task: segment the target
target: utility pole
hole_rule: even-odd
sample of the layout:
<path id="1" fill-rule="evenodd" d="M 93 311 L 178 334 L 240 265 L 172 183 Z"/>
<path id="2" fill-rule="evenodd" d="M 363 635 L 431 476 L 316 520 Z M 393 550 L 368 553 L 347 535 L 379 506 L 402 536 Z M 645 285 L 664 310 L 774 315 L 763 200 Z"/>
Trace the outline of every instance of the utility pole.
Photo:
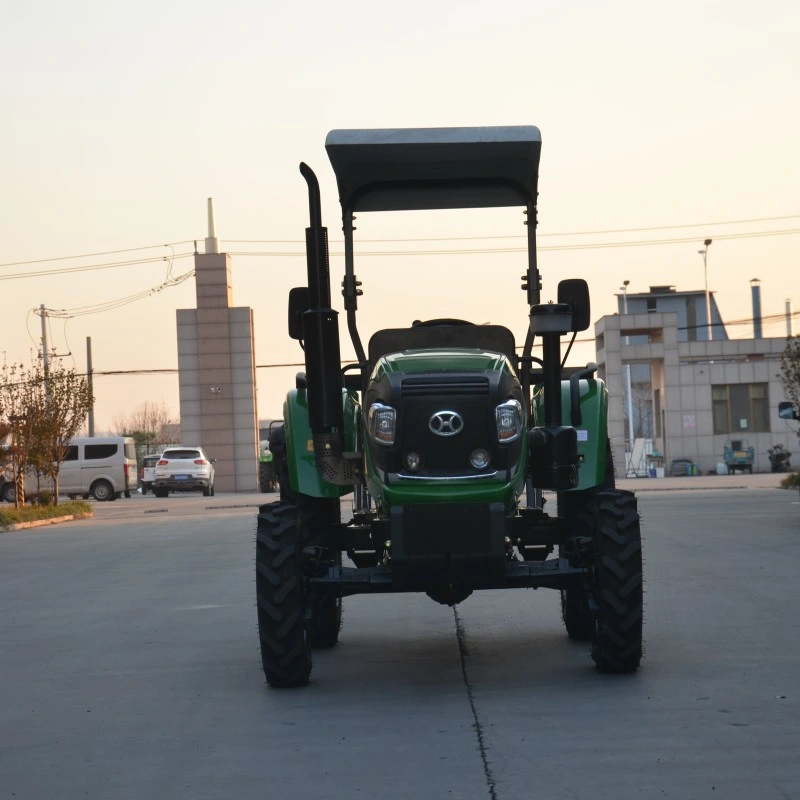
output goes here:
<path id="1" fill-rule="evenodd" d="M 87 363 L 87 381 L 90 394 L 93 398 L 93 378 L 92 355 L 91 337 L 87 336 L 86 341 Z M 88 434 L 90 438 L 95 436 L 94 413 L 94 398 L 92 404 L 89 410 L 88 419 Z"/>
<path id="2" fill-rule="evenodd" d="M 706 239 L 704 242 L 704 249 L 697 251 L 703 256 L 704 268 L 704 279 L 705 293 L 706 309 L 708 329 L 708 339 L 709 341 L 713 340 L 713 328 L 711 314 L 711 310 L 710 295 L 708 287 L 707 266 L 707 258 L 708 248 L 712 243 L 712 239 Z"/>
<path id="3" fill-rule="evenodd" d="M 43 368 L 44 376 L 45 400 L 49 405 L 49 364 L 46 317 L 46 310 L 44 304 L 41 304 L 39 311 L 41 319 L 41 331 Z"/>

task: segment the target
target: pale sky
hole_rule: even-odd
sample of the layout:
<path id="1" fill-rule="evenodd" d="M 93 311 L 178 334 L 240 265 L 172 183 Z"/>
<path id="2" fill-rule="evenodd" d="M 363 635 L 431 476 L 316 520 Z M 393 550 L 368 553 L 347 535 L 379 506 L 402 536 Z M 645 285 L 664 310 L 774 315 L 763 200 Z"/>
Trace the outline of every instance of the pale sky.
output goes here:
<path id="1" fill-rule="evenodd" d="M 214 197 L 221 250 L 289 255 L 233 255 L 233 303 L 254 308 L 257 365 L 300 362 L 303 354 L 286 333 L 287 289 L 306 283 L 302 241 L 309 217 L 299 161 L 307 161 L 319 175 L 333 253 L 340 253 L 340 209 L 323 141 L 329 129 L 534 124 L 542 130 L 538 239 L 545 300 L 554 298 L 559 279 L 584 276 L 592 290 L 593 320 L 616 311 L 615 295 L 627 278 L 633 293 L 666 283 L 684 290 L 703 289 L 702 239 L 711 238 L 707 278 L 726 322 L 751 318 L 750 278 L 761 279 L 765 336 L 785 336 L 785 299 L 800 311 L 800 6 L 795 2 L 523 2 L 285 3 L 245 1 L 1 0 L 3 37 L 0 92 L 0 310 L 5 358 L 25 361 L 42 334 L 34 308 L 64 309 L 71 319 L 49 318 L 49 342 L 81 371 L 86 369 L 86 336 L 92 336 L 95 371 L 177 368 L 175 309 L 194 307 L 193 279 L 109 311 L 75 316 L 75 309 L 123 302 L 164 283 L 169 266 L 164 260 L 42 276 L 35 273 L 175 255 L 171 275 L 177 278 L 192 268 L 192 241 L 206 237 L 206 198 Z M 355 265 L 364 289 L 358 321 L 364 342 L 379 327 L 406 326 L 415 318 L 453 316 L 508 325 L 522 343 L 528 315 L 519 279 L 527 264 L 524 253 L 467 252 L 456 255 L 363 256 Z M 361 251 L 480 250 L 524 246 L 521 209 L 361 216 L 357 223 Z M 96 377 L 98 431 L 146 399 L 164 401 L 178 416 L 178 375 Z M 259 417 L 276 417 L 297 369 L 258 369 Z M 651 241 L 639 246 L 550 250 L 549 247 Z M 593 344 L 575 348 L 573 363 L 594 359 Z M 751 325 L 729 326 L 731 338 L 752 337 Z M 344 263 L 332 257 L 333 285 L 337 291 Z M 341 326 L 343 356 L 352 356 L 345 324 Z M 91 257 L 63 258 L 130 248 L 152 248 Z M 367 239 L 432 239 L 449 241 L 371 242 Z"/>

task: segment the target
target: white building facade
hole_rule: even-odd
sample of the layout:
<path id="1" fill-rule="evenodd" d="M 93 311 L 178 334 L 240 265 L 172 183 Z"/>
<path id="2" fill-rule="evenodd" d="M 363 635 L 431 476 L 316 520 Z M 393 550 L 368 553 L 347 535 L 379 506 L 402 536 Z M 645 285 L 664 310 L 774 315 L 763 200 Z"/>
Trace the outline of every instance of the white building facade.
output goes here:
<path id="1" fill-rule="evenodd" d="M 609 391 L 609 434 L 618 474 L 624 474 L 626 433 L 624 410 L 625 365 L 647 365 L 650 369 L 650 384 L 653 424 L 653 448 L 662 458 L 668 474 L 671 462 L 676 459 L 689 459 L 701 474 L 714 472 L 723 461 L 726 442 L 746 440 L 755 450 L 753 469 L 757 473 L 770 471 L 768 449 L 778 442 L 791 451 L 794 468 L 800 462 L 796 424 L 778 418 L 778 403 L 785 399 L 780 376 L 780 357 L 786 346 L 786 338 L 766 338 L 681 341 L 687 320 L 680 320 L 677 312 L 651 311 L 602 317 L 595 325 L 598 375 L 606 381 Z"/>

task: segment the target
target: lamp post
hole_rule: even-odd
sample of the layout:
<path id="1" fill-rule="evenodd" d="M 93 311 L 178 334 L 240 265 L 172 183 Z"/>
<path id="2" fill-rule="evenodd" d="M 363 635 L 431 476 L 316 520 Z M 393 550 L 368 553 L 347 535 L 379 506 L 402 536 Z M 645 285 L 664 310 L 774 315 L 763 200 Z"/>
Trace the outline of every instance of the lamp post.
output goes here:
<path id="1" fill-rule="evenodd" d="M 633 452 L 634 432 L 632 398 L 631 365 L 629 363 L 625 365 L 625 376 L 626 384 L 625 388 L 626 396 L 626 403 L 628 419 L 628 434 L 631 456 Z M 627 290 L 630 280 L 624 280 L 622 289 L 623 293 L 623 314 L 627 315 L 628 311 L 627 298 Z M 625 335 L 625 344 L 629 345 L 629 337 Z M 630 466 L 626 470 L 626 475 L 629 470 Z"/>
<path id="2" fill-rule="evenodd" d="M 704 249 L 697 251 L 703 256 L 704 268 L 704 284 L 707 320 L 708 328 L 708 339 L 713 341 L 713 328 L 711 316 L 711 309 L 710 296 L 708 287 L 707 270 L 707 258 L 708 248 L 712 243 L 712 239 L 706 239 L 704 242 Z"/>

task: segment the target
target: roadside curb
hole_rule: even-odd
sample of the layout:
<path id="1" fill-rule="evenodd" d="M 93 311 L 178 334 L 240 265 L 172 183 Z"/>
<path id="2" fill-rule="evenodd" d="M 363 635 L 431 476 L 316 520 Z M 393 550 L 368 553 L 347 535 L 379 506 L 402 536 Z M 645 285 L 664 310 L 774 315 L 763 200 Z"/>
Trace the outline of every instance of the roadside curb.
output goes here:
<path id="1" fill-rule="evenodd" d="M 687 486 L 661 487 L 636 487 L 628 489 L 637 493 L 650 492 L 662 493 L 666 492 L 685 491 L 693 492 L 700 491 L 724 491 L 737 490 L 742 491 L 780 489 L 783 487 L 755 486 L 738 485 L 718 486 L 707 486 Z M 627 487 L 617 487 L 620 488 L 629 488 Z"/>
<path id="2" fill-rule="evenodd" d="M 82 516 L 68 515 L 61 517 L 55 517 L 46 519 L 17 523 L 2 527 L 1 532 L 7 532 L 39 527 L 64 522 L 72 521 L 76 519 L 84 519 L 89 518 L 93 515 Z"/>
<path id="3" fill-rule="evenodd" d="M 650 492 L 689 491 L 724 491 L 731 490 L 742 491 L 764 489 L 783 489 L 780 484 L 784 475 L 771 473 L 757 473 L 752 475 L 718 476 L 689 476 L 672 477 L 660 479 L 636 478 L 617 478 L 617 488 L 630 490 L 637 493 Z"/>

